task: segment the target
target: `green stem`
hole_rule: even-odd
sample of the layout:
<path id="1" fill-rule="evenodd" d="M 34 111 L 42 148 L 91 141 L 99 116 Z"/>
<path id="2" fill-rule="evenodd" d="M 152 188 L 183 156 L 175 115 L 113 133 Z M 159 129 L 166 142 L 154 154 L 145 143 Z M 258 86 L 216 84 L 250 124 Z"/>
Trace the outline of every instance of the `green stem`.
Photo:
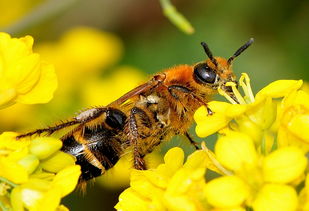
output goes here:
<path id="1" fill-rule="evenodd" d="M 0 177 L 0 181 L 1 181 L 8 184 L 13 187 L 17 187 L 17 184 L 14 183 L 3 177 Z"/>
<path id="2" fill-rule="evenodd" d="M 170 1 L 171 0 L 160 0 L 160 3 L 163 10 L 164 15 L 179 29 L 184 32 L 188 34 L 190 34 L 194 33 L 194 29 L 188 20 L 180 13 L 177 10 L 172 4 Z"/>

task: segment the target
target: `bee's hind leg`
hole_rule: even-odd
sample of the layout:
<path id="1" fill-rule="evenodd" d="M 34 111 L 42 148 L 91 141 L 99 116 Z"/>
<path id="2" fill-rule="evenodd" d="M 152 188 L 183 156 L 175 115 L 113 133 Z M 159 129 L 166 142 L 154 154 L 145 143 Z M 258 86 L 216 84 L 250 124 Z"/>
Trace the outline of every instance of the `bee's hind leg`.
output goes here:
<path id="1" fill-rule="evenodd" d="M 37 135 L 41 135 L 43 133 L 48 133 L 46 134 L 51 135 L 53 133 L 66 127 L 74 125 L 79 123 L 80 122 L 76 120 L 72 120 L 72 121 L 65 122 L 58 124 L 57 125 L 45 128 L 39 129 L 26 133 L 16 136 L 16 139 L 18 139 L 30 136 L 37 134 Z"/>

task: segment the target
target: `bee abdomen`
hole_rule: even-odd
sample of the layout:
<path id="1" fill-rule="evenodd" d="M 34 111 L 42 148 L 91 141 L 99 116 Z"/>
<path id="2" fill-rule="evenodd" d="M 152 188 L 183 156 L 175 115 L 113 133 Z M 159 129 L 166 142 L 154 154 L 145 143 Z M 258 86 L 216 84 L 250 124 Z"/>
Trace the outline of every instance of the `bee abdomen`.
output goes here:
<path id="1" fill-rule="evenodd" d="M 63 139 L 63 146 L 61 150 L 72 155 L 76 157 L 76 164 L 80 165 L 81 167 L 81 171 L 80 182 L 89 180 L 102 174 L 102 169 L 101 169 L 94 165 L 90 163 L 88 159 L 86 157 L 84 146 L 76 141 L 73 135 L 71 135 L 64 138 Z"/>
<path id="2" fill-rule="evenodd" d="M 115 165 L 119 159 L 122 151 L 120 140 L 118 140 L 112 130 L 100 127 L 95 128 L 97 129 L 91 130 L 85 127 L 84 132 L 84 137 L 80 140 L 76 140 L 73 134 L 69 136 L 63 138 L 63 144 L 62 151 L 71 154 L 76 157 L 76 164 L 80 165 L 82 173 L 80 177 L 80 182 L 89 180 L 100 175 Z"/>

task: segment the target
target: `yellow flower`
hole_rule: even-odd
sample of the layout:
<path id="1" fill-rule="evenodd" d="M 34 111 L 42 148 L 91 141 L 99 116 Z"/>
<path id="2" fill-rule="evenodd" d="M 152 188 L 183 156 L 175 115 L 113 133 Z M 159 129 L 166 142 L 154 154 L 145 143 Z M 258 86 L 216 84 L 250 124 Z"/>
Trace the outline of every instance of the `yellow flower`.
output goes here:
<path id="1" fill-rule="evenodd" d="M 258 160 L 257 155 L 254 144 L 251 138 L 247 135 L 242 133 L 231 131 L 225 135 L 220 137 L 217 142 L 215 146 L 215 151 L 216 157 L 221 164 L 225 167 L 231 170 L 238 171 L 243 168 L 252 168 L 256 166 Z"/>
<path id="2" fill-rule="evenodd" d="M 201 137 L 205 137 L 221 130 L 224 131 L 224 128 L 232 128 L 232 130 L 246 134 L 252 138 L 262 153 L 266 153 L 270 151 L 279 144 L 282 145 L 291 144 L 296 137 L 301 135 L 301 141 L 308 140 L 308 118 L 309 112 L 303 108 L 308 108 L 308 94 L 303 91 L 298 91 L 302 85 L 302 81 L 290 80 L 279 80 L 270 84 L 258 92 L 255 97 L 252 92 L 249 78 L 247 74 L 242 74 L 239 83 L 245 94 L 244 98 L 236 88 L 236 85 L 232 83 L 226 84 L 232 87 L 234 95 L 240 104 L 239 104 L 219 88 L 219 93 L 225 96 L 232 104 L 214 101 L 209 103 L 209 107 L 215 113 L 207 117 L 207 110 L 203 107 L 199 108 L 195 113 L 194 118 L 197 124 L 196 129 L 196 133 Z M 276 99 L 284 97 L 280 102 Z M 278 133 L 278 141 L 276 138 Z M 294 140 L 294 145 L 296 145 Z"/>
<path id="3" fill-rule="evenodd" d="M 282 102 L 279 107 L 279 112 L 277 120 L 278 128 L 278 140 L 279 144 L 284 145 L 290 145 L 292 144 L 300 146 L 304 148 L 304 150 L 309 151 L 309 126 L 308 128 L 309 122 L 309 94 L 302 90 L 297 90 L 299 91 L 294 91 L 284 98 Z"/>
<path id="4" fill-rule="evenodd" d="M 296 210 L 298 202 L 297 194 L 295 190 L 291 187 L 287 185 L 273 184 L 266 184 L 266 185 L 262 187 L 253 203 L 253 207 L 254 211 L 292 211 Z"/>
<path id="5" fill-rule="evenodd" d="M 79 82 L 84 82 L 85 74 L 89 77 L 92 74 L 105 69 L 105 68 L 115 64 L 121 57 L 123 50 L 122 42 L 118 37 L 110 33 L 87 27 L 76 27 L 69 30 L 63 34 L 59 41 L 47 43 L 49 42 L 38 45 L 37 50 L 42 56 L 45 59 L 54 63 L 60 81 L 59 84 L 61 88 L 74 85 Z M 68 84 L 68 80 L 72 82 Z"/>
<path id="6" fill-rule="evenodd" d="M 11 38 L 9 34 L 4 33 L 0 33 L 0 51 L 1 55 L 0 64 L 0 108 L 6 107 L 17 102 L 26 104 L 45 103 L 51 99 L 57 86 L 57 81 L 53 66 L 41 61 L 39 55 L 32 52 L 33 38 L 30 36 L 26 36 L 18 39 L 16 38 Z"/>
<path id="7" fill-rule="evenodd" d="M 75 159 L 70 155 L 60 151 L 62 143 L 59 139 L 48 137 L 39 137 L 32 140 L 15 140 L 17 134 L 12 132 L 7 132 L 0 135 L 0 186 L 5 185 L 6 189 L 0 196 L 0 207 L 10 208 L 14 210 L 24 210 L 24 208 L 31 210 L 56 210 L 59 206 L 61 198 L 65 196 L 74 190 L 77 184 L 81 171 L 79 166 L 75 165 Z M 64 209 L 62 205 L 61 209 Z"/>
<path id="8" fill-rule="evenodd" d="M 207 210 L 208 205 L 205 196 L 204 191 L 206 183 L 205 182 L 204 176 L 207 164 L 207 154 L 202 150 L 194 152 L 193 154 L 188 157 L 187 161 L 183 165 L 184 157 L 184 152 L 179 148 L 175 147 L 168 151 L 164 158 L 165 163 L 160 165 L 155 169 L 140 171 L 134 170 L 131 175 L 131 187 L 125 190 L 119 197 L 119 203 L 114 207 L 118 210 L 200 210 Z"/>
<path id="9" fill-rule="evenodd" d="M 243 181 L 242 179 L 237 177 L 238 176 L 224 176 L 215 179 L 207 183 L 205 190 L 206 197 L 209 203 L 215 207 L 224 208 L 230 208 L 237 207 L 241 206 L 248 196 L 249 194 L 249 190 L 247 186 Z"/>
<path id="10" fill-rule="evenodd" d="M 264 180 L 267 182 L 282 183 L 288 183 L 293 181 L 300 177 L 304 172 L 307 165 L 307 159 L 302 150 L 298 148 L 294 147 L 283 147 L 269 154 L 263 161 L 262 167 Z"/>

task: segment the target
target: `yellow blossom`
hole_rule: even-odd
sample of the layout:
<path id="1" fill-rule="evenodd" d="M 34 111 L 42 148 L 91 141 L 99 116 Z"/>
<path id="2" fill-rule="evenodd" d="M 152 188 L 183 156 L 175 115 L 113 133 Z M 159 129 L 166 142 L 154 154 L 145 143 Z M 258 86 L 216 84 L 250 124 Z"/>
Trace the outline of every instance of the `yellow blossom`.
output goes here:
<path id="1" fill-rule="evenodd" d="M 160 165 L 155 169 L 140 171 L 134 170 L 131 175 L 131 179 L 130 188 L 126 189 L 119 197 L 119 203 L 114 207 L 118 210 L 182 210 L 207 210 L 208 205 L 204 194 L 205 182 L 204 176 L 207 164 L 207 154 L 203 151 L 197 151 L 188 157 L 188 159 L 183 165 L 184 157 L 184 152 L 179 148 L 175 147 L 168 151 L 164 158 L 165 163 Z"/>
<path id="2" fill-rule="evenodd" d="M 292 187 L 287 185 L 273 184 L 266 184 L 266 185 L 262 187 L 253 203 L 253 207 L 254 211 L 292 211 L 296 210 L 298 201 L 297 195 L 296 191 Z"/>
<path id="3" fill-rule="evenodd" d="M 37 51 L 42 55 L 43 58 L 54 63 L 60 81 L 58 85 L 62 88 L 67 88 L 79 82 L 84 82 L 86 73 L 88 78 L 90 75 L 114 64 L 120 59 L 123 51 L 121 40 L 116 36 L 110 33 L 98 30 L 94 28 L 86 27 L 75 27 L 65 32 L 59 40 L 55 42 L 46 42 L 41 44 L 37 47 Z M 69 79 L 72 83 L 68 83 Z"/>
<path id="4" fill-rule="evenodd" d="M 309 94 L 302 90 L 297 90 L 299 91 L 294 91 L 285 97 L 279 107 L 279 114 L 277 118 L 278 132 L 278 140 L 279 144 L 284 145 L 296 145 L 301 146 L 304 150 L 309 151 L 309 135 L 308 131 L 309 131 L 308 125 L 309 121 Z"/>
<path id="5" fill-rule="evenodd" d="M 24 210 L 24 208 L 31 210 L 56 210 L 59 206 L 61 198 L 65 196 L 74 190 L 77 184 L 80 173 L 80 166 L 75 165 L 75 161 L 72 156 L 63 152 L 59 151 L 62 145 L 61 141 L 57 139 L 49 137 L 40 137 L 33 140 L 15 140 L 17 134 L 12 132 L 7 132 L 0 135 L 0 184 L 6 185 L 7 191 L 3 193 L 0 199 L 0 205 L 15 210 Z"/>
<path id="6" fill-rule="evenodd" d="M 17 102 L 26 104 L 45 103 L 51 99 L 57 86 L 57 81 L 53 66 L 40 60 L 40 56 L 37 54 L 32 52 L 33 38 L 30 36 L 26 36 L 18 39 L 16 38 L 11 38 L 9 34 L 4 33 L 0 33 L 0 51 L 2 56 L 0 60 L 0 108 L 6 107 Z"/>
<path id="7" fill-rule="evenodd" d="M 232 103 L 212 102 L 208 104 L 214 114 L 207 117 L 207 110 L 203 107 L 197 110 L 194 117 L 197 124 L 196 131 L 199 136 L 204 137 L 218 131 L 219 137 L 215 147 L 215 154 L 212 159 L 214 164 L 224 174 L 239 178 L 248 190 L 246 199 L 239 204 L 233 204 L 228 210 L 252 207 L 254 211 L 265 210 L 294 210 L 298 207 L 302 210 L 306 210 L 309 200 L 307 188 L 308 181 L 300 194 L 300 204 L 298 200 L 296 186 L 301 184 L 304 179 L 304 175 L 308 175 L 307 167 L 308 161 L 306 154 L 309 150 L 308 138 L 309 94 L 300 89 L 302 85 L 302 80 L 278 80 L 265 87 L 254 96 L 252 92 L 249 77 L 244 73 L 239 81 L 239 85 L 244 91 L 243 97 L 237 89 L 235 83 L 226 84 L 232 87 L 234 98 L 237 102 L 221 90 L 218 91 Z M 211 187 L 207 198 L 210 204 L 214 206 L 216 210 L 222 210 L 222 206 L 229 198 L 220 194 L 220 188 L 226 190 L 223 182 L 216 182 L 228 176 L 224 176 L 205 184 L 209 187 L 213 181 L 218 183 L 216 187 Z M 212 124 L 214 120 L 218 121 Z"/>
<path id="8" fill-rule="evenodd" d="M 273 101 L 272 98 L 284 97 L 293 91 L 299 89 L 302 84 L 302 81 L 285 80 L 275 82 L 264 88 L 260 92 L 256 94 L 256 98 L 253 96 L 250 84 L 250 78 L 245 74 L 243 74 L 239 83 L 245 93 L 245 97 L 242 97 L 238 91 L 234 89 L 239 102 L 243 102 L 240 105 L 231 99 L 233 104 L 224 103 L 215 101 L 209 103 L 209 107 L 215 114 L 208 116 L 204 107 L 198 109 L 194 116 L 194 118 L 197 123 L 196 132 L 201 138 L 209 135 L 228 126 L 229 122 L 234 119 L 236 120 L 240 120 L 236 127 L 242 132 L 252 136 L 253 140 L 257 140 L 256 133 L 260 137 L 259 131 L 269 128 L 272 125 L 276 118 L 276 105 Z M 246 130 L 252 126 L 256 129 Z M 236 87 L 232 83 L 231 87 Z M 247 122 L 243 122 L 244 119 Z"/>
<path id="9" fill-rule="evenodd" d="M 231 170 L 235 170 L 236 171 L 242 168 L 251 168 L 255 166 L 257 162 L 257 155 L 254 144 L 251 138 L 247 135 L 242 133 L 236 132 L 230 132 L 225 135 L 221 136 L 218 140 L 215 146 L 215 153 L 218 160 L 222 165 Z"/>
<path id="10" fill-rule="evenodd" d="M 241 205 L 246 199 L 247 198 L 249 193 L 247 185 L 241 179 L 236 176 L 224 176 L 213 180 L 206 184 L 205 192 L 208 202 L 215 207 L 224 208 L 233 207 L 237 207 Z"/>
<path id="11" fill-rule="evenodd" d="M 268 182 L 281 183 L 287 183 L 291 182 L 299 177 L 303 174 L 305 169 L 307 165 L 307 159 L 304 153 L 299 149 L 295 147 L 284 147 L 275 151 L 270 154 L 264 159 L 262 164 L 264 180 Z"/>

